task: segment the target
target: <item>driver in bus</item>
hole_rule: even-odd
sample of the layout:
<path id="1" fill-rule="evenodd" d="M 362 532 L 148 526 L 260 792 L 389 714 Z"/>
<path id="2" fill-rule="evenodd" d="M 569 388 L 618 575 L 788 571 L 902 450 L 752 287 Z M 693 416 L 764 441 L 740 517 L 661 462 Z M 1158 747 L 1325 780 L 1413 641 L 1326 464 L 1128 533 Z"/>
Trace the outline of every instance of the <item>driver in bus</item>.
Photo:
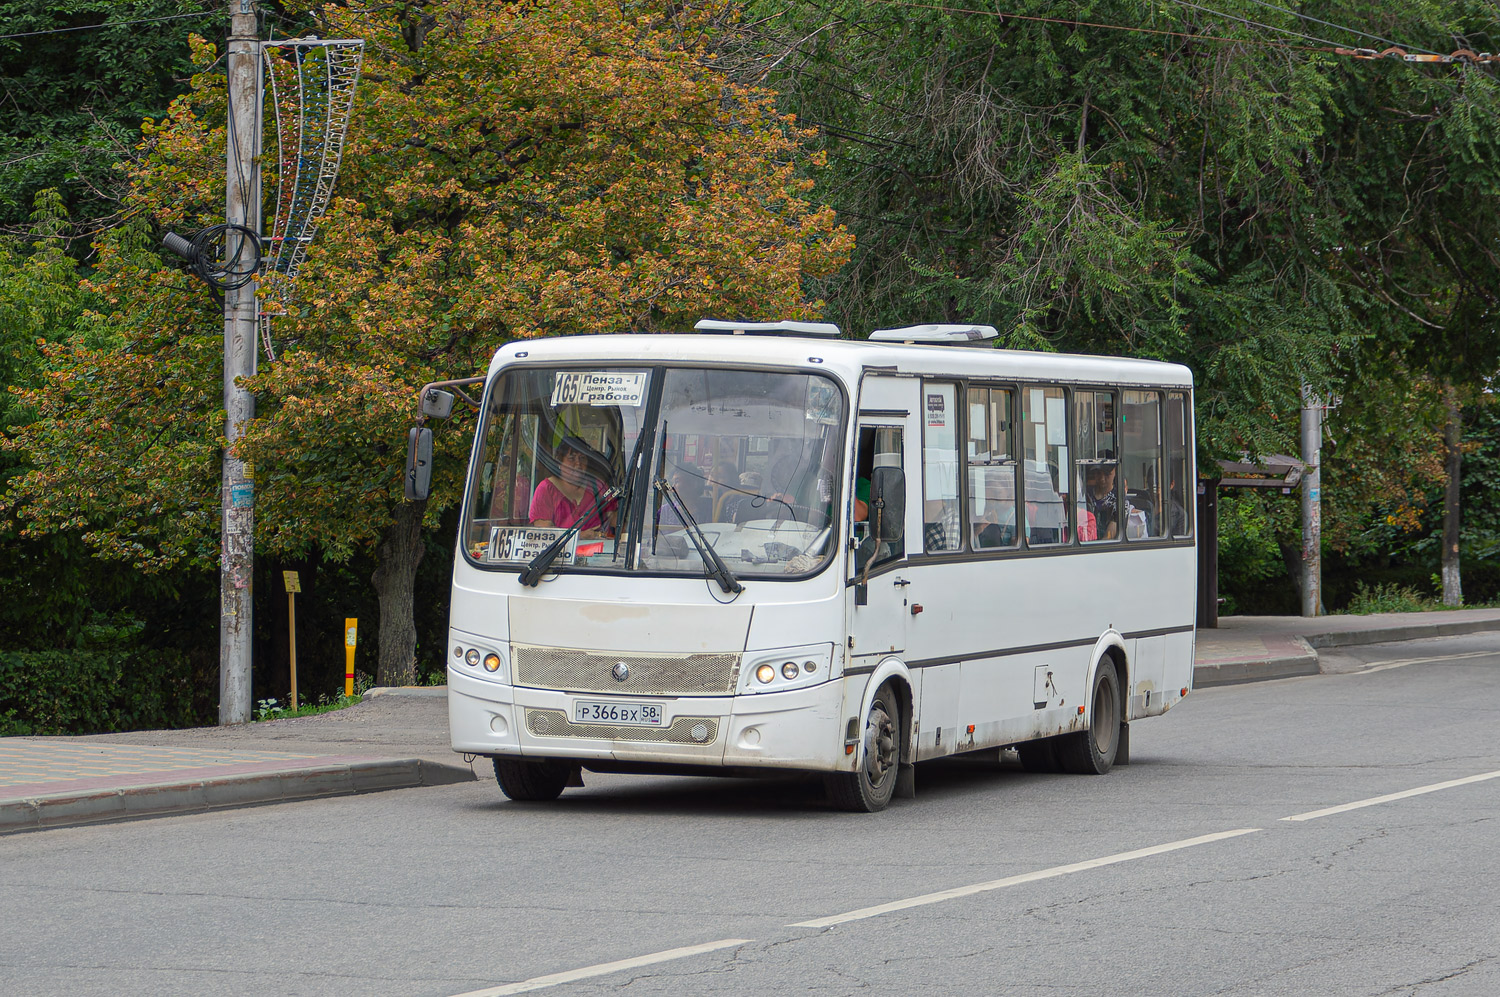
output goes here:
<path id="1" fill-rule="evenodd" d="M 603 484 L 589 472 L 587 446 L 582 440 L 575 437 L 566 437 L 554 447 L 554 462 L 558 472 L 545 478 L 537 486 L 530 502 L 529 517 L 533 526 L 565 528 L 574 526 L 593 506 L 604 489 Z M 579 530 L 580 536 L 588 538 L 612 535 L 616 503 L 612 499 L 604 509 L 590 514 Z"/>

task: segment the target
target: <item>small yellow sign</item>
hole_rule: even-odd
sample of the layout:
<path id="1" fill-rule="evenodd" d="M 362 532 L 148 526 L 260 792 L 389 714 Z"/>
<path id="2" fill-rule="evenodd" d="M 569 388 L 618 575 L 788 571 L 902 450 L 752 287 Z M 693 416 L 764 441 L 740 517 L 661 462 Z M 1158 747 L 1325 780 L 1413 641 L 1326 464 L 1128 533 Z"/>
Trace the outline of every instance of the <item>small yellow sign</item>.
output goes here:
<path id="1" fill-rule="evenodd" d="M 301 593 L 299 576 L 297 571 L 283 571 L 285 590 L 288 594 L 297 593 Z"/>

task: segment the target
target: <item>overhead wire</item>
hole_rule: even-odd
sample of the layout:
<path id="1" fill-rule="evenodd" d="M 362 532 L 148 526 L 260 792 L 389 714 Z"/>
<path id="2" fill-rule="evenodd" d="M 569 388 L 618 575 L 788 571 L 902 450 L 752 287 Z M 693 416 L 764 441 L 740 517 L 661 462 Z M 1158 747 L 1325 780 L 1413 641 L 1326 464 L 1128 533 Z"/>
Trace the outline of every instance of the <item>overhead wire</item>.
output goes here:
<path id="1" fill-rule="evenodd" d="M 1252 3 L 1296 17 L 1300 19 L 1313 22 L 1358 36 L 1381 42 L 1387 45 L 1400 46 L 1399 43 L 1374 34 L 1331 22 L 1269 3 L 1265 0 L 1250 0 Z M 1403 46 L 1430 54 L 1439 54 L 1429 50 L 1414 46 Z"/>
<path id="2" fill-rule="evenodd" d="M 222 11 L 216 9 L 196 12 L 152 18 L 145 18 L 116 21 L 108 21 L 98 24 L 59 28 L 0 35 L 0 40 L 6 40 L 51 35 L 113 27 L 125 26 L 222 15 Z"/>

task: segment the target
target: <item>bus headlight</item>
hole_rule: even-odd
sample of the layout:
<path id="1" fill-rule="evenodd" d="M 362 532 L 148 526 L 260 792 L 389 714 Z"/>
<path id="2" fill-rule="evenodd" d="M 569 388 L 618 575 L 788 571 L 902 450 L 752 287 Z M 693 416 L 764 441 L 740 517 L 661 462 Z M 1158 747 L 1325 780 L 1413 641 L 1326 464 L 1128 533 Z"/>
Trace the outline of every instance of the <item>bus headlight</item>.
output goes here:
<path id="1" fill-rule="evenodd" d="M 817 645 L 763 650 L 747 655 L 748 661 L 739 686 L 742 693 L 773 693 L 816 685 L 833 677 L 833 662 L 836 649 L 834 644 Z"/>
<path id="2" fill-rule="evenodd" d="M 478 649 L 471 648 L 467 652 L 464 659 L 467 664 L 471 666 L 476 666 L 480 663 L 481 655 Z"/>
<path id="3" fill-rule="evenodd" d="M 483 665 L 486 670 L 493 673 L 498 671 L 502 664 L 502 660 L 498 654 L 491 652 L 483 658 Z"/>

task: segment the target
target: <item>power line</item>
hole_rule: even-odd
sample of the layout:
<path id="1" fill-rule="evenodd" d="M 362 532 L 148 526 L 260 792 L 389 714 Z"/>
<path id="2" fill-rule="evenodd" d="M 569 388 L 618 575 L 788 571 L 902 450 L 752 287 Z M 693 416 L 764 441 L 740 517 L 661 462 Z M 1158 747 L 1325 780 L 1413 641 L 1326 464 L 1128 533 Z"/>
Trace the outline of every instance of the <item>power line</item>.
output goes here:
<path id="1" fill-rule="evenodd" d="M 1375 40 L 1391 46 L 1399 46 L 1400 43 L 1363 31 L 1323 20 L 1313 16 L 1290 10 L 1262 0 L 1250 0 L 1252 3 L 1302 19 L 1347 32 L 1351 34 Z M 1413 46 L 1406 46 L 1430 54 L 1438 54 L 1428 50 Z"/>
<path id="2" fill-rule="evenodd" d="M 1072 18 L 1024 15 L 998 11 L 916 2 L 912 0 L 872 0 L 884 6 L 905 7 L 950 13 L 979 15 L 1011 20 L 1057 24 L 1074 27 L 1085 27 L 1180 38 L 1185 40 L 1259 46 L 1298 51 L 1331 51 L 1331 48 L 1291 45 L 1283 42 L 1207 35 L 1197 33 L 1084 21 Z"/>
<path id="3" fill-rule="evenodd" d="M 1285 34 L 1331 47 L 1339 47 L 1339 43 L 1330 40 L 1283 28 L 1254 21 L 1235 15 L 1228 14 L 1194 3 L 1189 0 L 1175 0 L 1178 4 L 1251 27 L 1256 27 Z"/>
<path id="4" fill-rule="evenodd" d="M 1 35 L 0 40 L 5 40 L 50 35 L 112 27 L 152 23 L 192 18 L 200 18 L 210 16 L 217 16 L 222 12 L 215 10 L 159 17 L 106 22 L 99 24 L 70 27 Z"/>

